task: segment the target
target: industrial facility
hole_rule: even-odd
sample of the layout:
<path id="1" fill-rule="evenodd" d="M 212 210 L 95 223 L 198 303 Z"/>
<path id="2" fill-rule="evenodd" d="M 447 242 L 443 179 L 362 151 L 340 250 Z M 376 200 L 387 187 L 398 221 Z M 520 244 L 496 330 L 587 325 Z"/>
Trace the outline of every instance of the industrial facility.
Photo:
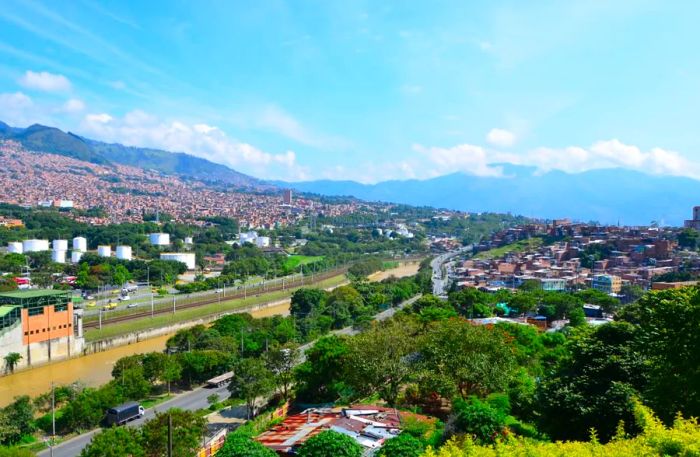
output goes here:
<path id="1" fill-rule="evenodd" d="M 82 326 L 82 317 L 81 310 L 74 310 L 70 291 L 44 290 L 25 290 L 23 291 L 0 292 L 0 359 L 11 353 L 18 353 L 22 357 L 18 366 L 20 368 L 68 358 L 81 352 L 84 344 Z"/>
<path id="2" fill-rule="evenodd" d="M 149 241 L 151 245 L 158 246 L 168 246 L 170 243 L 170 235 L 167 233 L 150 233 L 149 236 Z"/>
<path id="3" fill-rule="evenodd" d="M 194 253 L 160 253 L 160 259 L 163 260 L 177 261 L 185 264 L 188 270 L 194 270 L 196 267 L 196 259 Z"/>

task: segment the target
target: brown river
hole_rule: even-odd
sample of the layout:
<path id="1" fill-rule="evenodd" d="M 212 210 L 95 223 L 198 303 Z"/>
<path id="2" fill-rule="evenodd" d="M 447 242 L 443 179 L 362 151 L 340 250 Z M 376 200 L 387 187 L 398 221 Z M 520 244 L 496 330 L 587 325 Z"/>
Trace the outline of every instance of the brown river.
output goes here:
<path id="1" fill-rule="evenodd" d="M 0 408 L 12 402 L 15 396 L 24 395 L 37 396 L 50 390 L 52 381 L 58 385 L 69 384 L 78 381 L 88 386 L 97 386 L 108 382 L 111 378 L 111 370 L 118 359 L 130 355 L 164 350 L 166 341 L 172 335 L 166 335 L 115 348 L 109 350 L 42 366 L 10 375 L 0 377 Z M 374 281 L 379 281 L 390 276 L 402 277 L 415 274 L 418 269 L 418 262 L 401 265 L 397 268 L 374 274 L 370 279 Z M 252 313 L 253 317 L 259 318 L 275 315 L 287 315 L 289 311 L 289 301 L 283 301 Z"/>

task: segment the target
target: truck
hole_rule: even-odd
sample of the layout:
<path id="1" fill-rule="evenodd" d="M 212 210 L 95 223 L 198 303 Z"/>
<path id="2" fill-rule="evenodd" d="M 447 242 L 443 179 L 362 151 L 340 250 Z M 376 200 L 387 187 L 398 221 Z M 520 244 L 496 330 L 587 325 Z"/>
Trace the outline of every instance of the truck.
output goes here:
<path id="1" fill-rule="evenodd" d="M 131 420 L 142 417 L 145 412 L 144 408 L 137 402 L 129 402 L 109 409 L 108 408 L 105 420 L 106 426 L 113 426 L 122 425 Z"/>

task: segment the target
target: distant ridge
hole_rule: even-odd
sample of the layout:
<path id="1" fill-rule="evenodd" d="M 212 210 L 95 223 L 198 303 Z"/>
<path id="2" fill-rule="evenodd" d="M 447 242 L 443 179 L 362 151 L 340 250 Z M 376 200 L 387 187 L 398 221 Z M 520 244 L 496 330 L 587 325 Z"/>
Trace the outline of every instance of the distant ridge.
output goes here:
<path id="1" fill-rule="evenodd" d="M 220 164 L 184 153 L 175 153 L 156 149 L 132 147 L 119 144 L 111 144 L 85 138 L 70 132 L 64 132 L 57 128 L 36 124 L 23 128 L 14 128 L 0 120 L 0 139 L 9 139 L 17 141 L 30 151 L 58 154 L 84 161 L 100 164 L 116 163 L 146 169 L 156 170 L 166 174 L 176 175 L 207 182 L 218 183 L 244 188 L 261 189 L 274 187 L 269 184 Z"/>
<path id="2" fill-rule="evenodd" d="M 482 177 L 460 173 L 455 173 L 426 180 L 398 180 L 381 182 L 376 184 L 363 184 L 351 181 L 317 181 L 290 183 L 275 182 L 279 187 L 287 186 L 302 192 L 339 196 L 351 196 L 368 201 L 381 201 L 476 212 L 509 212 L 526 216 L 544 218 L 570 217 L 577 220 L 615 224 L 619 221 L 627 225 L 649 225 L 652 221 L 679 226 L 690 217 L 691 207 L 700 204 L 700 181 L 682 177 L 652 175 L 625 169 L 601 169 L 572 174 L 554 170 L 540 174 L 533 168 L 501 163 L 503 167 L 505 177 Z"/>

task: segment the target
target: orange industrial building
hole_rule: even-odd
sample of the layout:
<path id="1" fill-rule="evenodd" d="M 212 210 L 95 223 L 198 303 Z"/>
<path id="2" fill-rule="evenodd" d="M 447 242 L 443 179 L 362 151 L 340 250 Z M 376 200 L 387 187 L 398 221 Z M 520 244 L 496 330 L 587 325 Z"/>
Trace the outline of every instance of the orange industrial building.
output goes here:
<path id="1" fill-rule="evenodd" d="M 71 292 L 52 290 L 25 290 L 0 293 L 0 358 L 12 352 L 19 353 L 22 357 L 20 367 L 43 363 L 70 357 L 81 351 L 83 346 L 81 315 L 74 313 Z"/>

